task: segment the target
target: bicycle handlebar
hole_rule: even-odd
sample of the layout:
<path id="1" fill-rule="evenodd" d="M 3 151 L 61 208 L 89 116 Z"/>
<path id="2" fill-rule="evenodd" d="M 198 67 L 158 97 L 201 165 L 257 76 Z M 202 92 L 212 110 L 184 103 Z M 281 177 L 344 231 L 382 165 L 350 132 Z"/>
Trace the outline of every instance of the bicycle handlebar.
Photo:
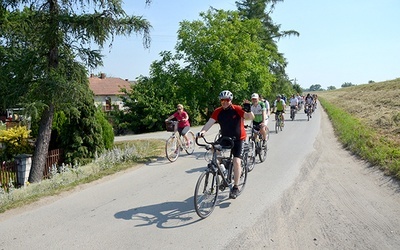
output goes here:
<path id="1" fill-rule="evenodd" d="M 230 149 L 233 148 L 234 144 L 234 137 L 223 136 L 216 141 L 214 142 L 207 141 L 207 139 L 203 136 L 197 136 L 196 139 L 196 143 L 198 146 L 202 146 L 206 147 L 210 145 L 214 148 L 218 150 L 221 150 L 222 148 L 226 148 Z M 225 141 L 229 142 L 229 145 L 227 146 L 220 145 Z M 203 144 L 199 142 L 199 138 L 202 138 L 205 143 L 206 144 Z M 222 147 L 217 147 L 215 146 L 219 145 Z"/>

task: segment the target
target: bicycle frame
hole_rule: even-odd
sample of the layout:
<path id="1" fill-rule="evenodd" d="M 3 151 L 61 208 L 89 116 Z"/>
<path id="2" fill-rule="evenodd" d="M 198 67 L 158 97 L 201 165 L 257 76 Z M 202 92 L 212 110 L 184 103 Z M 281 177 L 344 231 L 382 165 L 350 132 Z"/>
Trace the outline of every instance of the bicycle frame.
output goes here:
<path id="1" fill-rule="evenodd" d="M 210 163 L 208 163 L 206 172 L 207 171 L 208 171 L 214 175 L 217 176 L 217 174 L 221 176 L 222 178 L 222 183 L 224 188 L 229 187 L 232 182 L 231 176 L 232 178 L 233 164 L 233 157 L 232 152 L 230 152 L 229 157 L 221 157 L 223 149 L 222 145 L 219 144 L 219 142 L 210 142 L 205 139 L 207 138 L 201 137 L 207 145 L 199 143 L 198 140 L 199 136 L 196 139 L 196 144 L 200 146 L 205 146 L 208 151 L 209 149 L 210 145 L 213 152 L 212 159 Z M 226 176 L 222 171 L 221 166 L 220 168 L 219 157 L 221 161 L 221 162 L 225 167 L 227 171 L 227 172 Z M 233 142 L 231 138 L 227 137 L 222 137 L 222 140 L 229 140 L 231 143 L 230 149 L 231 148 L 233 147 Z"/>

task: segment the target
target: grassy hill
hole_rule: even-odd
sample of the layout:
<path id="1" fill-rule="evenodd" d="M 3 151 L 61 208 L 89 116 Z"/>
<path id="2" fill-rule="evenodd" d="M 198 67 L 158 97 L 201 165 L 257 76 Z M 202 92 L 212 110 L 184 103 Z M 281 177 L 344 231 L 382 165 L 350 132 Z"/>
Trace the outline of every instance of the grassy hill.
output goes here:
<path id="1" fill-rule="evenodd" d="M 377 166 L 384 170 L 388 174 L 393 175 L 400 179 L 400 78 L 394 80 L 348 87 L 335 90 L 316 92 L 322 105 L 327 112 L 334 126 L 337 135 L 344 145 L 355 154 Z"/>

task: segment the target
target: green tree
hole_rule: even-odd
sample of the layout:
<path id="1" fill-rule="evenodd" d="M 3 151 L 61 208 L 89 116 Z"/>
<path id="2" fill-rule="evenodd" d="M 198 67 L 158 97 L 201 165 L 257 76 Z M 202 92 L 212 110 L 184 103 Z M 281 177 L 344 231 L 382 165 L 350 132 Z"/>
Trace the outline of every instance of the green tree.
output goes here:
<path id="1" fill-rule="evenodd" d="M 262 94 L 270 92 L 271 84 L 275 79 L 268 66 L 272 60 L 271 51 L 261 45 L 261 41 L 257 35 L 260 34 L 262 27 L 260 20 L 254 19 L 242 20 L 236 11 L 209 10 L 208 12 L 200 14 L 201 20 L 191 22 L 185 21 L 181 22 L 181 26 L 178 32 L 178 43 L 175 48 L 185 63 L 184 72 L 190 72 L 190 77 L 185 77 L 188 81 L 186 83 L 197 97 L 191 101 L 191 106 L 195 107 L 202 111 L 209 109 L 219 104 L 217 98 L 218 94 L 221 90 L 228 89 L 234 93 L 234 102 L 240 103 L 244 99 L 248 99 L 252 92 L 258 92 Z M 203 117 L 207 114 L 203 113 Z"/>
<path id="2" fill-rule="evenodd" d="M 342 84 L 341 86 L 342 88 L 354 86 L 357 86 L 355 85 L 350 82 L 346 82 Z"/>
<path id="3" fill-rule="evenodd" d="M 87 87 L 87 73 L 83 65 L 90 67 L 96 67 L 102 64 L 102 57 L 99 51 L 90 49 L 92 44 L 97 44 L 102 48 L 105 43 L 111 40 L 117 35 L 129 35 L 133 33 L 143 33 L 145 47 L 149 46 L 150 40 L 149 36 L 150 24 L 140 17 L 127 15 L 121 7 L 121 1 L 109 0 L 76 0 L 72 1 L 48 0 L 17 0 L 13 1 L 3 1 L 0 8 L 1 14 L 0 24 L 2 33 L 2 43 L 11 48 L 13 44 L 19 44 L 27 53 L 24 60 L 31 62 L 23 65 L 27 67 L 15 73 L 20 85 L 28 86 L 28 93 L 25 97 L 27 102 L 40 102 L 42 110 L 39 128 L 29 181 L 36 182 L 41 180 L 49 145 L 53 118 L 56 111 L 61 109 L 66 102 L 72 104 L 74 99 L 81 97 Z M 30 6 L 21 11 L 21 6 Z M 28 77 L 18 73 L 26 72 Z M 76 61 L 77 56 L 83 63 Z M 146 0 L 146 5 L 152 1 Z M 94 13 L 90 13 L 94 7 Z"/>
<path id="4" fill-rule="evenodd" d="M 329 86 L 328 85 L 327 90 L 335 90 L 337 88 L 334 86 Z"/>
<path id="5" fill-rule="evenodd" d="M 309 91 L 318 91 L 322 90 L 321 85 L 319 84 L 313 84 L 315 85 L 311 85 L 309 89 Z"/>
<path id="6" fill-rule="evenodd" d="M 275 80 L 272 84 L 272 88 L 271 93 L 263 93 L 263 95 L 274 99 L 277 94 L 289 94 L 297 90 L 292 90 L 292 86 L 286 74 L 285 69 L 287 65 L 287 62 L 282 53 L 279 53 L 277 43 L 282 38 L 290 36 L 299 36 L 299 32 L 293 30 L 281 31 L 281 25 L 274 23 L 271 16 L 276 4 L 284 0 L 243 0 L 235 2 L 242 18 L 247 19 L 256 19 L 261 21 L 262 25 L 262 29 L 258 35 L 262 41 L 262 46 L 269 50 L 271 54 L 271 59 L 268 68 L 275 75 Z"/>

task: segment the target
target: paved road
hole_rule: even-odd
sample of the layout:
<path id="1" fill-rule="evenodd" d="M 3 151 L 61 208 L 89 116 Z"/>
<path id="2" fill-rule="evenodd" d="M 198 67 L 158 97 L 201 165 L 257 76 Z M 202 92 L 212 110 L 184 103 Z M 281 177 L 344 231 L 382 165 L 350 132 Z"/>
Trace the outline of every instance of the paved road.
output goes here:
<path id="1" fill-rule="evenodd" d="M 77 191 L 63 195 L 58 199 L 51 198 L 44 200 L 41 205 L 12 216 L 0 215 L 0 249 L 160 249 L 225 249 L 229 247 L 247 249 L 241 242 L 258 242 L 251 249 L 267 248 L 271 249 L 274 243 L 266 233 L 268 228 L 274 226 L 275 232 L 268 231 L 271 235 L 276 234 L 283 222 L 297 210 L 290 206 L 285 195 L 304 174 L 311 155 L 315 158 L 315 154 L 321 145 L 315 142 L 321 127 L 321 110 L 317 109 L 312 119 L 308 122 L 302 111 L 298 114 L 295 121 L 287 121 L 283 132 L 275 134 L 272 120 L 269 125 L 271 132 L 267 160 L 263 163 L 258 163 L 253 171 L 249 175 L 246 190 L 235 200 L 228 199 L 228 191 L 222 192 L 219 203 L 211 216 L 203 221 L 199 219 L 193 208 L 193 191 L 198 177 L 205 167 L 204 149 L 196 149 L 195 153 L 189 156 L 184 154 L 175 163 L 170 163 L 166 159 L 152 162 L 83 187 Z M 284 213 L 277 218 L 269 218 L 271 208 L 283 202 L 276 211 L 283 207 L 292 213 Z M 169 133 L 160 132 L 152 134 L 131 136 L 135 138 L 168 138 Z M 292 240 L 283 246 L 296 246 L 296 249 L 309 249 L 299 247 L 305 239 L 294 239 L 298 244 L 290 245 Z M 215 125 L 207 135 L 212 139 L 219 128 Z M 284 234 L 278 235 L 283 242 L 286 237 L 286 231 L 281 230 Z M 128 137 L 116 137 L 116 141 L 132 138 Z M 284 227 L 289 233 L 291 225 Z M 308 211 L 301 211 L 301 215 L 306 215 Z M 311 198 L 307 192 L 304 199 Z M 324 216 L 325 225 L 330 224 Z M 311 246 L 317 246 L 311 239 Z M 345 245 L 351 241 L 342 241 Z M 196 133 L 200 128 L 193 128 Z M 257 231 L 252 230 L 257 227 Z"/>

